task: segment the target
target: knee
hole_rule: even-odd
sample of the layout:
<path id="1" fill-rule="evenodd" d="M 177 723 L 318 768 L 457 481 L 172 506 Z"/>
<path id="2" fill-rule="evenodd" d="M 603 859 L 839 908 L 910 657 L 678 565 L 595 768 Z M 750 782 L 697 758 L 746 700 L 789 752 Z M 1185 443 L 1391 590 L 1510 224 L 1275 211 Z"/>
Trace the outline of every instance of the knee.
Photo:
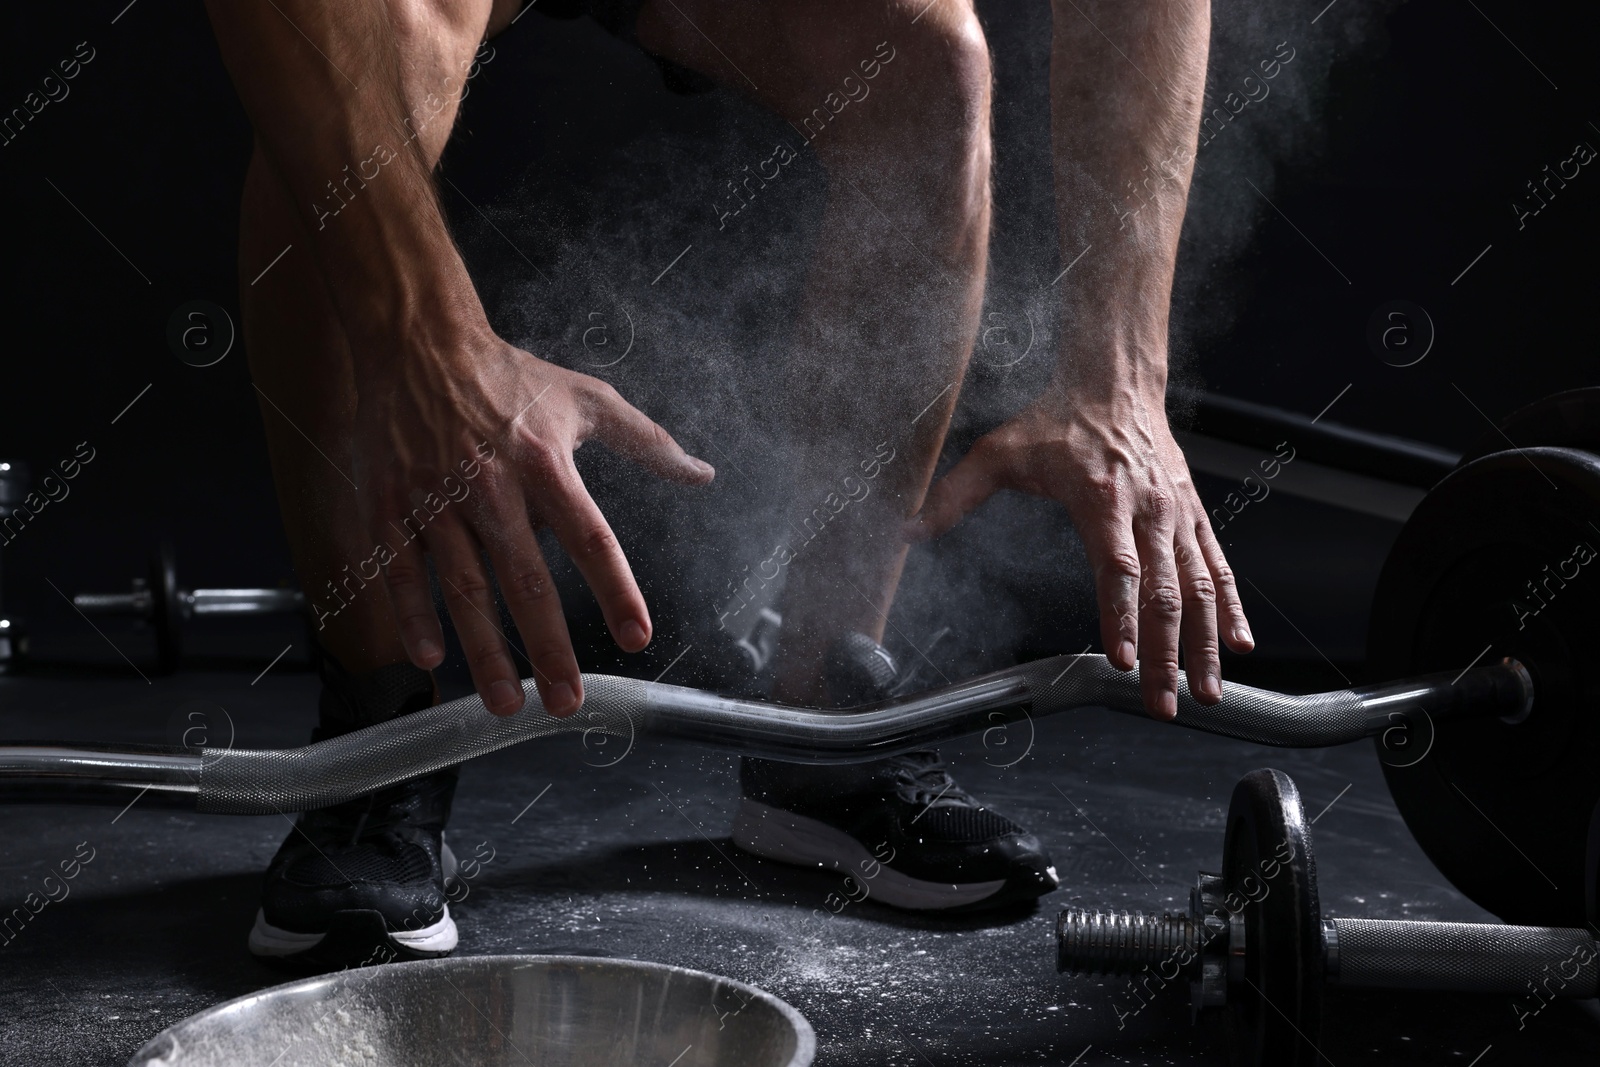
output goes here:
<path id="1" fill-rule="evenodd" d="M 935 5 L 935 10 L 948 6 L 951 13 L 920 36 L 911 36 L 905 49 L 907 95 L 913 113 L 907 119 L 916 150 L 943 172 L 941 192 L 965 218 L 983 215 L 989 192 L 991 153 L 990 136 L 992 81 L 989 48 L 977 18 L 967 3 L 946 1 Z"/>
<path id="2" fill-rule="evenodd" d="M 921 21 L 904 25 L 900 47 L 891 36 L 885 38 L 896 53 L 894 62 L 903 62 L 898 83 L 887 83 L 884 90 L 903 88 L 907 98 L 905 109 L 887 108 L 886 121 L 911 121 L 923 135 L 930 135 L 964 151 L 988 143 L 992 74 L 989 48 L 978 19 L 968 3 L 957 0 L 942 0 L 928 9 L 925 0 L 912 0 L 911 7 L 927 9 Z"/>
<path id="3" fill-rule="evenodd" d="M 802 129 L 822 150 L 821 130 L 842 134 L 839 139 L 866 138 L 905 131 L 929 140 L 926 149 L 963 149 L 986 139 L 989 132 L 989 46 L 968 0 L 943 0 L 928 7 L 925 0 L 895 0 L 887 5 L 868 5 L 860 0 L 837 0 L 817 5 L 789 37 L 792 65 L 806 74 L 794 80 L 787 103 L 798 115 Z"/>
<path id="4" fill-rule="evenodd" d="M 941 0 L 929 7 L 926 0 L 897 0 L 885 5 L 840 0 L 819 6 L 826 10 L 824 17 L 808 19 L 806 29 L 792 37 L 796 63 L 806 70 L 785 102 L 792 122 L 808 139 L 826 162 L 892 152 L 914 154 L 923 165 L 968 184 L 974 179 L 986 186 L 988 174 L 991 73 L 989 48 L 969 0 Z"/>

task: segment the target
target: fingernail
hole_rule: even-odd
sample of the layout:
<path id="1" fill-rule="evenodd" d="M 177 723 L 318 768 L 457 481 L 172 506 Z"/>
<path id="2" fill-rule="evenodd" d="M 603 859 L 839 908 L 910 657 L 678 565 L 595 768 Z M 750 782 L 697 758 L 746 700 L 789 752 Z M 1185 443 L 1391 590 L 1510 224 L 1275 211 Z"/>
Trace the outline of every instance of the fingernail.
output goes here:
<path id="1" fill-rule="evenodd" d="M 695 470 L 702 475 L 715 475 L 715 470 L 711 465 L 696 457 L 690 456 L 690 461 Z"/>
<path id="2" fill-rule="evenodd" d="M 577 703 L 576 697 L 573 689 L 569 684 L 563 682 L 557 684 L 550 689 L 547 704 L 547 711 L 557 715 L 565 713 L 573 709 Z"/>
<path id="3" fill-rule="evenodd" d="M 1253 644 L 1253 638 L 1248 628 L 1241 626 L 1237 626 L 1233 632 L 1233 636 L 1236 643 L 1245 644 Z"/>
<path id="4" fill-rule="evenodd" d="M 494 683 L 490 690 L 490 703 L 492 709 L 503 713 L 517 710 L 524 703 L 521 691 L 510 682 L 502 680 Z"/>
<path id="5" fill-rule="evenodd" d="M 1175 692 L 1171 690 L 1163 690 L 1158 697 L 1157 706 L 1158 713 L 1169 719 L 1175 717 L 1177 713 L 1177 700 Z"/>
<path id="6" fill-rule="evenodd" d="M 1202 689 L 1206 696 L 1215 698 L 1221 696 L 1221 687 L 1219 677 L 1214 673 L 1207 673 L 1202 681 Z"/>
<path id="7" fill-rule="evenodd" d="M 1118 647 L 1118 659 L 1122 662 L 1132 663 L 1136 657 L 1136 648 L 1133 642 L 1125 639 Z"/>
<path id="8" fill-rule="evenodd" d="M 439 645 L 431 639 L 423 638 L 417 644 L 417 651 L 420 658 L 429 659 L 442 655 Z"/>
<path id="9" fill-rule="evenodd" d="M 641 649 L 647 642 L 647 636 L 643 627 L 637 621 L 629 620 L 620 626 L 620 633 L 621 643 L 624 648 L 631 650 Z"/>

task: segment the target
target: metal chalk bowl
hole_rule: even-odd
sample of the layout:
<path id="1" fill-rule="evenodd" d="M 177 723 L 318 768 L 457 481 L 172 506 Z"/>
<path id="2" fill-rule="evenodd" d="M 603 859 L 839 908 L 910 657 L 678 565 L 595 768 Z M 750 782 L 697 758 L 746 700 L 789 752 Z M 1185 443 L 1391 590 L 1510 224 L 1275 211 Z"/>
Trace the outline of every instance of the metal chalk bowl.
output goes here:
<path id="1" fill-rule="evenodd" d="M 687 1067 L 808 1067 L 815 1053 L 815 1034 L 806 1019 L 787 1003 L 755 987 L 712 974 L 652 962 L 572 956 L 511 955 L 451 958 L 374 966 L 281 985 L 207 1009 L 156 1035 L 129 1062 L 146 1067 L 415 1067 L 458 1064 L 468 1067 L 584 1067 L 614 1063 Z"/>

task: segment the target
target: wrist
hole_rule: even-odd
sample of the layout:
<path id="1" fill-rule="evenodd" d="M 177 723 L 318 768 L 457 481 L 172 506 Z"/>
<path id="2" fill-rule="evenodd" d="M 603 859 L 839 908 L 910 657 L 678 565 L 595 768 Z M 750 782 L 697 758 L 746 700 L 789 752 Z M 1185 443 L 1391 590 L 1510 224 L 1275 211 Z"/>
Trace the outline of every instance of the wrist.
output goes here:
<path id="1" fill-rule="evenodd" d="M 351 348 L 357 378 L 387 370 L 402 353 L 451 349 L 479 342 L 492 333 L 472 281 L 435 205 L 418 194 L 410 207 L 405 199 L 371 196 L 350 206 L 339 218 L 340 230 L 321 235 L 320 259 Z"/>
<path id="2" fill-rule="evenodd" d="M 418 360 L 445 361 L 458 355 L 480 350 L 497 339 L 469 282 L 457 283 L 447 278 L 406 276 L 394 278 L 390 285 L 373 287 L 361 292 L 345 316 L 356 384 L 395 378 L 403 373 L 407 363 Z"/>
<path id="3" fill-rule="evenodd" d="M 1144 407 L 1164 410 L 1167 384 L 1166 338 L 1142 340 L 1114 334 L 1095 338 L 1075 336 L 1062 346 L 1047 394 L 1059 402 L 1080 406 L 1086 404 L 1108 407 Z"/>

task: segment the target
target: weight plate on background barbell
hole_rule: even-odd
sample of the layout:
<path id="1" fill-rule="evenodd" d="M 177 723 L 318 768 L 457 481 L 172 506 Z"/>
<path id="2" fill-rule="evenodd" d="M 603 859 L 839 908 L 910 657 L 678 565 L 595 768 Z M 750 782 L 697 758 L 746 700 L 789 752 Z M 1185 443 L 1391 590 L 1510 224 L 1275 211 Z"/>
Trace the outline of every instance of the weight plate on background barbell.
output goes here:
<path id="1" fill-rule="evenodd" d="M 163 540 L 153 553 L 149 562 L 147 579 L 151 602 L 150 624 L 154 633 L 157 647 L 157 670 L 163 674 L 169 674 L 176 670 L 181 652 L 181 636 L 182 614 L 176 577 L 174 551 L 170 542 Z"/>
<path id="2" fill-rule="evenodd" d="M 1527 448 L 1536 446 L 1577 448 L 1590 451 L 1600 450 L 1600 388 L 1591 386 L 1561 392 L 1544 397 L 1517 410 L 1500 422 L 1497 428 L 1484 434 L 1462 455 L 1461 464 L 1510 448 Z"/>
<path id="3" fill-rule="evenodd" d="M 1532 712 L 1520 721 L 1478 717 L 1433 723 L 1425 756 L 1408 751 L 1399 759 L 1395 737 L 1378 738 L 1378 751 L 1395 801 L 1414 837 L 1436 866 L 1468 897 L 1508 922 L 1577 927 L 1585 921 L 1585 837 L 1600 794 L 1600 680 L 1593 653 L 1600 648 L 1600 561 L 1600 456 L 1578 449 L 1537 447 L 1493 453 L 1459 467 L 1430 491 L 1401 530 L 1380 575 L 1369 628 L 1368 660 L 1379 677 L 1402 677 L 1513 657 L 1530 670 L 1536 691 Z"/>
<path id="4" fill-rule="evenodd" d="M 1302 803 L 1293 780 L 1280 770 L 1264 769 L 1248 773 L 1237 784 L 1230 799 L 1223 857 L 1223 882 L 1235 902 L 1225 910 L 1239 913 L 1228 942 L 1228 1006 L 1233 1064 L 1307 1066 L 1318 1063 L 1324 960 L 1315 862 Z"/>

